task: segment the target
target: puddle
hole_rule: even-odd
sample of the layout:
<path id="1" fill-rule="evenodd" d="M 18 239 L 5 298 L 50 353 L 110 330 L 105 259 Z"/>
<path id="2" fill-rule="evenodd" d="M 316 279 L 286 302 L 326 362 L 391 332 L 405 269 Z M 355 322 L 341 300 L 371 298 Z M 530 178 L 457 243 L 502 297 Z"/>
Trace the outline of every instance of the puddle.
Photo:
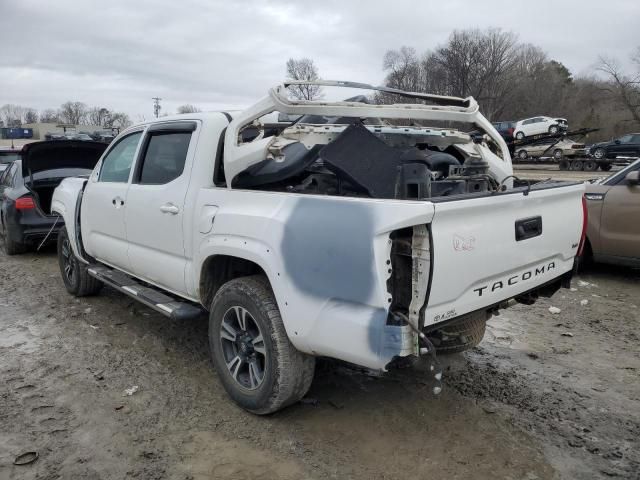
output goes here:
<path id="1" fill-rule="evenodd" d="M 32 353 L 39 349 L 40 341 L 37 335 L 31 332 L 29 328 L 18 326 L 8 326 L 0 330 L 0 349 L 10 349 L 25 353 Z"/>

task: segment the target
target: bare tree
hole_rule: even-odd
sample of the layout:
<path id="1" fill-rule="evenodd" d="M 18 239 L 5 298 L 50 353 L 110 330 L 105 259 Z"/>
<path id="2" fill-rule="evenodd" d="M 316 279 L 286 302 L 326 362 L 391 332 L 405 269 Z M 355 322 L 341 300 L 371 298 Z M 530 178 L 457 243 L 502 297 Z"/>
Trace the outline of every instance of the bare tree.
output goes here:
<path id="1" fill-rule="evenodd" d="M 24 117 L 27 110 L 25 107 L 19 105 L 11 104 L 4 104 L 0 109 L 0 117 L 4 123 L 8 127 L 13 127 L 20 126 L 24 121 Z"/>
<path id="2" fill-rule="evenodd" d="M 605 74 L 609 81 L 609 85 L 601 87 L 606 91 L 611 94 L 616 101 L 625 108 L 635 122 L 640 123 L 640 47 L 632 58 L 632 60 L 639 68 L 635 74 L 626 74 L 615 59 L 606 57 L 600 57 L 597 70 Z"/>
<path id="3" fill-rule="evenodd" d="M 38 121 L 38 114 L 36 110 L 31 108 L 27 108 L 24 115 L 24 120 L 26 124 L 30 124 L 39 122 Z"/>
<path id="4" fill-rule="evenodd" d="M 103 107 L 93 107 L 88 110 L 87 115 L 88 123 L 92 125 L 103 126 L 107 123 L 111 114 L 107 108 Z"/>
<path id="5" fill-rule="evenodd" d="M 43 123 L 59 123 L 60 121 L 60 117 L 59 112 L 53 109 L 46 109 L 40 112 L 40 121 Z"/>
<path id="6" fill-rule="evenodd" d="M 122 129 L 127 127 L 131 125 L 132 123 L 129 117 L 126 113 L 122 112 L 111 112 L 105 127 L 110 128 L 118 128 Z"/>
<path id="7" fill-rule="evenodd" d="M 318 70 L 312 59 L 306 58 L 295 59 L 291 58 L 286 62 L 286 69 L 288 78 L 292 80 L 307 81 L 314 81 L 319 80 L 319 75 Z M 317 85 L 293 85 L 288 88 L 289 95 L 293 98 L 299 100 L 313 100 L 321 97 L 321 87 Z"/>
<path id="8" fill-rule="evenodd" d="M 87 114 L 87 107 L 85 103 L 76 101 L 75 102 L 69 101 L 61 105 L 60 112 L 61 119 L 65 122 L 69 124 L 77 125 L 81 124 L 85 121 Z"/>
<path id="9" fill-rule="evenodd" d="M 197 107 L 193 105 L 189 104 L 184 104 L 186 105 L 179 106 L 177 109 L 177 113 L 180 114 L 184 114 L 201 112 L 201 110 Z"/>

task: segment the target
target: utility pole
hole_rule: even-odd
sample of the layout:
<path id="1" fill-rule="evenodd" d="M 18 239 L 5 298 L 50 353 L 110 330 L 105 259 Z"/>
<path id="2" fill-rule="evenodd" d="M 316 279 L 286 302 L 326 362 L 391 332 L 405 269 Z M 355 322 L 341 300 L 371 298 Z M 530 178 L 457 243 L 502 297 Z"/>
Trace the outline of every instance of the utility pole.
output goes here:
<path id="1" fill-rule="evenodd" d="M 163 100 L 159 97 L 152 97 L 152 99 L 154 102 L 154 114 L 157 119 L 158 119 L 161 108 L 160 101 Z"/>

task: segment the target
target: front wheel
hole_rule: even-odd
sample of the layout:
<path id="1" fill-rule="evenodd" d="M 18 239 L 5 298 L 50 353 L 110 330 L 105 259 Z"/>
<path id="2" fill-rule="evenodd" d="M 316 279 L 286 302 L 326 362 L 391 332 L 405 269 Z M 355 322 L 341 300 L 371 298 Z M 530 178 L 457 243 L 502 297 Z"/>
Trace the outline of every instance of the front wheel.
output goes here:
<path id="1" fill-rule="evenodd" d="M 525 160 L 528 158 L 528 154 L 526 150 L 523 149 L 518 152 L 518 158 L 521 160 Z"/>
<path id="2" fill-rule="evenodd" d="M 551 126 L 550 126 L 548 131 L 549 131 L 550 134 L 557 134 L 559 130 L 559 127 L 557 125 L 553 125 Z"/>
<path id="3" fill-rule="evenodd" d="M 605 150 L 602 148 L 596 148 L 593 153 L 593 155 L 596 159 L 600 160 L 605 158 L 606 154 Z"/>
<path id="4" fill-rule="evenodd" d="M 211 305 L 209 323 L 209 343 L 214 366 L 227 393 L 241 407 L 255 414 L 269 414 L 299 401 L 307 392 L 312 382 L 315 368 L 315 358 L 298 351 L 289 340 L 270 286 L 264 276 L 249 276 L 232 280 L 223 285 L 216 294 Z"/>
<path id="5" fill-rule="evenodd" d="M 515 136 L 516 139 L 520 140 L 524 139 L 525 136 L 523 132 L 517 132 Z"/>
<path id="6" fill-rule="evenodd" d="M 57 244 L 58 261 L 63 281 L 66 288 L 69 293 L 77 297 L 88 296 L 97 294 L 101 289 L 104 284 L 95 278 L 90 276 L 85 265 L 80 262 L 76 257 L 72 249 L 67 233 L 66 228 L 62 228 L 59 233 Z"/>

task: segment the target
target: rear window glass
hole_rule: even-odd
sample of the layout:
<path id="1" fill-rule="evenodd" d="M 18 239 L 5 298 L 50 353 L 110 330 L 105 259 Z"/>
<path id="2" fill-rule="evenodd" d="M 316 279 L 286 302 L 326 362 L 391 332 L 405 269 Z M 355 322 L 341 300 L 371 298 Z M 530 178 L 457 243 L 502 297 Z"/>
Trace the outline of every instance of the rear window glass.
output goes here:
<path id="1" fill-rule="evenodd" d="M 164 133 L 155 133 L 150 136 L 146 150 L 140 174 L 139 184 L 163 184 L 168 183 L 182 175 L 183 172 L 191 136 L 191 132 L 178 132 Z"/>

